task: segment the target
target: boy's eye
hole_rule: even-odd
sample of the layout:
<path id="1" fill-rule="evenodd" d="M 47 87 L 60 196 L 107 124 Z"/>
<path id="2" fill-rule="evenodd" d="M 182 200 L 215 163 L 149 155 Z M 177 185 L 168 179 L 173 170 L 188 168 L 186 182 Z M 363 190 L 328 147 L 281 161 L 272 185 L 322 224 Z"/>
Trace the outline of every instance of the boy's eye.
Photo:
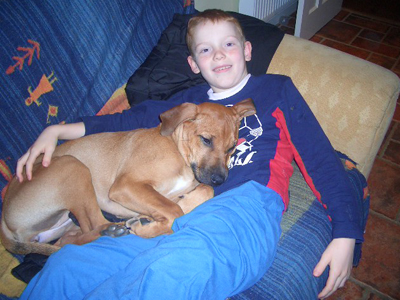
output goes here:
<path id="1" fill-rule="evenodd" d="M 202 49 L 201 48 L 200 53 L 204 53 L 202 54 L 209 52 L 209 49 L 207 48 L 203 48 L 205 49 Z"/>
<path id="2" fill-rule="evenodd" d="M 228 42 L 226 45 L 229 47 L 234 46 L 234 43 L 232 42 Z"/>

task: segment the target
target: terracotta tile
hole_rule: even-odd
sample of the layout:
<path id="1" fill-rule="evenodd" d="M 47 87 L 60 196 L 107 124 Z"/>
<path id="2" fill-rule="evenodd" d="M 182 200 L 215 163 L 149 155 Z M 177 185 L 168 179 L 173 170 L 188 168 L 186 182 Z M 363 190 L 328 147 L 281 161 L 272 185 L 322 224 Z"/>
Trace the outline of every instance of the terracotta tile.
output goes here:
<path id="1" fill-rule="evenodd" d="M 350 43 L 357 35 L 357 34 L 362 30 L 358 27 L 341 22 L 335 20 L 331 20 L 330 22 L 319 31 L 318 30 L 317 34 L 323 37 L 331 39 L 339 42 L 346 43 Z"/>
<path id="2" fill-rule="evenodd" d="M 337 290 L 334 294 L 327 298 L 329 300 L 338 300 L 357 299 L 361 299 L 363 295 L 363 288 L 356 284 L 348 280 L 343 288 Z"/>
<path id="3" fill-rule="evenodd" d="M 314 42 L 317 43 L 322 43 L 320 42 L 324 39 L 322 37 L 315 35 L 309 40 Z"/>
<path id="4" fill-rule="evenodd" d="M 396 125 L 393 131 L 392 139 L 396 141 L 400 142 L 400 124 L 396 122 Z"/>
<path id="5" fill-rule="evenodd" d="M 398 0 L 385 0 L 381 1 L 377 0 L 362 0 L 364 1 L 356 0 L 343 0 L 343 8 L 355 11 L 359 14 L 368 15 L 376 20 L 381 19 L 391 23 L 395 22 L 399 23 L 399 19 L 400 3 Z"/>
<path id="6" fill-rule="evenodd" d="M 398 99 L 395 111 L 393 118 L 393 120 L 400 122 L 400 103 L 399 105 L 400 96 L 399 99 Z"/>
<path id="7" fill-rule="evenodd" d="M 389 218 L 394 220 L 400 208 L 400 167 L 397 167 L 385 162 L 377 157 L 374 163 L 372 170 L 368 179 L 368 185 L 371 198 L 370 209 L 371 209 Z M 386 156 L 387 149 L 385 153 Z"/>
<path id="8" fill-rule="evenodd" d="M 280 26 L 279 28 L 285 33 L 290 35 L 294 35 L 294 28 L 290 28 L 285 26 Z"/>
<path id="9" fill-rule="evenodd" d="M 288 22 L 287 27 L 294 28 L 295 28 L 296 22 L 296 18 L 294 17 L 290 17 Z"/>
<path id="10" fill-rule="evenodd" d="M 392 27 L 389 31 L 383 42 L 393 46 L 400 47 L 400 27 Z"/>
<path id="11" fill-rule="evenodd" d="M 394 66 L 396 62 L 396 59 L 391 58 L 373 53 L 368 59 L 368 61 L 370 61 L 387 69 L 391 70 Z"/>
<path id="12" fill-rule="evenodd" d="M 397 123 L 397 122 L 392 121 L 390 124 L 388 129 L 386 133 L 382 143 L 378 152 L 378 156 L 381 157 L 382 157 L 384 153 L 383 153 L 386 148 L 386 144 L 388 144 L 391 138 L 392 131 Z"/>
<path id="13" fill-rule="evenodd" d="M 388 31 L 389 27 L 390 26 L 386 24 L 378 21 L 375 21 L 369 18 L 354 14 L 351 14 L 350 16 L 346 18 L 345 22 L 350 24 L 359 26 L 360 27 L 370 29 L 379 32 L 384 33 Z"/>
<path id="14" fill-rule="evenodd" d="M 350 12 L 349 12 L 345 10 L 341 10 L 334 18 L 334 20 L 343 21 L 346 17 L 350 15 Z"/>
<path id="15" fill-rule="evenodd" d="M 397 64 L 392 68 L 392 71 L 396 73 L 400 73 L 400 59 Z"/>
<path id="16" fill-rule="evenodd" d="M 356 38 L 352 43 L 351 45 L 364 49 L 380 54 L 381 54 L 394 58 L 398 58 L 400 54 L 400 48 L 398 48 L 379 43 L 361 38 Z"/>
<path id="17" fill-rule="evenodd" d="M 341 51 L 345 52 L 363 59 L 367 59 L 371 52 L 357 48 L 340 43 L 334 41 L 328 40 L 326 40 L 321 43 L 329 47 L 334 48 Z"/>
<path id="18" fill-rule="evenodd" d="M 369 296 L 368 300 L 387 300 L 390 298 L 384 295 L 381 296 L 381 295 L 371 293 Z"/>
<path id="19" fill-rule="evenodd" d="M 371 40 L 377 42 L 381 42 L 385 35 L 386 34 L 382 33 L 367 29 L 363 29 L 359 36 L 360 37 Z"/>
<path id="20" fill-rule="evenodd" d="M 395 299 L 400 299 L 400 275 L 400 257 L 399 253 L 400 245 L 400 226 L 392 222 L 386 220 L 374 214 L 370 214 L 365 235 L 365 242 L 363 246 L 363 255 L 359 266 L 353 270 L 353 277 L 362 282 Z"/>
<path id="21" fill-rule="evenodd" d="M 395 163 L 400 166 L 400 143 L 399 143 L 392 141 L 390 141 L 388 146 L 383 157 L 383 158 Z M 399 171 L 400 173 L 400 170 Z M 400 191 L 399 192 L 400 194 Z"/>

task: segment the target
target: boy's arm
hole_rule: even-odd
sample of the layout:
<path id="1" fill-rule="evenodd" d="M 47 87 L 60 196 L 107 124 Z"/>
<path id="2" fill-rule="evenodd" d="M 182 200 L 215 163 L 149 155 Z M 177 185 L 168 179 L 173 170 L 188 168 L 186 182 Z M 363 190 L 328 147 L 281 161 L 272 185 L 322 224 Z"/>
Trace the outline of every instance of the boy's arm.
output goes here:
<path id="1" fill-rule="evenodd" d="M 21 183 L 23 180 L 23 176 L 22 174 L 24 166 L 26 166 L 26 175 L 28 180 L 31 180 L 32 176 L 32 171 L 33 165 L 36 159 L 40 154 L 44 154 L 42 164 L 45 167 L 49 166 L 51 159 L 53 153 L 57 145 L 58 139 L 67 140 L 76 139 L 85 135 L 85 128 L 83 122 L 78 123 L 53 125 L 48 127 L 40 134 L 38 138 L 35 142 L 22 157 L 18 160 L 16 170 L 16 176 Z"/>
<path id="2" fill-rule="evenodd" d="M 24 178 L 22 174 L 25 166 L 26 170 L 27 179 L 31 181 L 32 175 L 32 169 L 35 161 L 40 154 L 44 154 L 42 164 L 45 167 L 50 166 L 51 158 L 57 144 L 58 140 L 72 140 L 86 135 L 104 132 L 111 132 L 133 130 L 139 128 L 145 128 L 154 127 L 159 124 L 159 115 L 163 112 L 173 107 L 182 103 L 184 99 L 184 91 L 173 96 L 167 101 L 145 101 L 120 114 L 88 117 L 82 117 L 80 122 L 62 125 L 53 125 L 48 127 L 41 133 L 36 141 L 18 161 L 16 171 L 16 176 L 21 183 Z"/>
<path id="3" fill-rule="evenodd" d="M 354 251 L 355 240 L 363 241 L 363 231 L 360 224 L 360 218 L 358 204 L 353 194 L 351 184 L 341 162 L 315 117 L 304 100 L 291 81 L 288 80 L 283 96 L 287 101 L 286 105 L 283 105 L 284 117 L 286 123 L 287 135 L 291 141 L 296 162 L 299 166 L 306 181 L 326 210 L 332 222 L 332 233 L 333 239 L 324 252 L 314 270 L 313 275 L 317 277 L 321 275 L 329 264 L 330 267 L 329 275 L 326 285 L 317 297 L 322 299 L 329 296 L 339 288 L 343 286 L 351 273 Z"/>
<path id="4" fill-rule="evenodd" d="M 291 81 L 287 80 L 283 93 L 283 97 L 286 101 L 281 108 L 283 112 L 286 134 L 290 140 L 295 159 L 306 181 L 318 199 L 322 204 L 326 210 L 332 222 L 332 234 L 333 238 L 353 238 L 363 242 L 363 232 L 360 222 L 359 208 L 353 191 L 352 186 L 341 161 L 321 127 L 310 109 Z"/>
<path id="5" fill-rule="evenodd" d="M 183 93 L 179 93 L 173 96 L 167 101 L 161 101 L 147 100 L 123 112 L 110 115 L 96 116 L 82 117 L 81 120 L 84 124 L 86 130 L 85 135 L 87 135 L 104 132 L 113 132 L 134 130 L 140 128 L 147 128 L 156 127 L 160 122 L 159 115 L 164 112 L 184 102 Z"/>

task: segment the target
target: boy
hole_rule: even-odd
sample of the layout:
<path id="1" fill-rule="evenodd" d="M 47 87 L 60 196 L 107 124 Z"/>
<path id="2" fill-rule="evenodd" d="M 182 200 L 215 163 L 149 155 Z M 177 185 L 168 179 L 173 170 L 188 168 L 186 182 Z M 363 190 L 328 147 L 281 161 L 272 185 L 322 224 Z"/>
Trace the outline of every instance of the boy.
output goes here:
<path id="1" fill-rule="evenodd" d="M 320 201 L 324 204 L 332 220 L 333 240 L 328 246 L 314 270 L 314 276 L 320 276 L 329 264 L 330 271 L 326 287 L 319 293 L 318 298 L 326 298 L 345 283 L 351 272 L 355 240 L 362 241 L 363 234 L 359 224 L 358 208 L 353 198 L 350 185 L 340 161 L 311 111 L 289 78 L 277 75 L 264 75 L 256 78 L 247 73 L 246 64 L 251 58 L 251 43 L 245 40 L 243 33 L 236 19 L 221 11 L 208 10 L 191 19 L 188 26 L 187 43 L 191 54 L 188 58 L 188 62 L 193 72 L 202 74 L 208 85 L 197 86 L 176 94 L 165 102 L 146 101 L 121 114 L 98 117 L 84 117 L 80 123 L 47 127 L 26 154 L 20 158 L 17 167 L 17 177 L 22 181 L 22 169 L 26 165 L 27 179 L 31 179 L 32 164 L 40 153 L 44 153 L 43 165 L 48 166 L 58 139 L 74 139 L 86 135 L 106 131 L 132 130 L 141 127 L 152 127 L 158 124 L 158 114 L 183 102 L 192 102 L 196 104 L 208 101 L 215 101 L 224 105 L 232 105 L 247 98 L 253 98 L 257 111 L 257 115 L 245 119 L 246 124 L 240 131 L 238 150 L 230 162 L 230 175 L 224 184 L 215 188 L 215 195 L 226 195 L 222 192 L 245 187 L 248 182 L 254 181 L 262 185 L 282 200 L 286 210 L 288 203 L 288 191 L 289 179 L 292 173 L 291 161 L 295 159 L 308 183 Z M 280 217 L 276 217 L 275 223 L 280 223 Z M 241 290 L 232 290 L 226 296 Z M 30 284 L 27 290 L 33 290 Z"/>

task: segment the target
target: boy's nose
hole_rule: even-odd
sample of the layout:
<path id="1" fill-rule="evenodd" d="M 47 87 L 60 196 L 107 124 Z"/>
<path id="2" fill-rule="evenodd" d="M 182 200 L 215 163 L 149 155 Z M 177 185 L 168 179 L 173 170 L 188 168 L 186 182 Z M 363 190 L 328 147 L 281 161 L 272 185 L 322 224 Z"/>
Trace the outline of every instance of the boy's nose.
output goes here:
<path id="1" fill-rule="evenodd" d="M 215 52 L 214 59 L 216 60 L 220 60 L 224 58 L 225 56 L 225 54 L 221 51 L 219 50 Z"/>

